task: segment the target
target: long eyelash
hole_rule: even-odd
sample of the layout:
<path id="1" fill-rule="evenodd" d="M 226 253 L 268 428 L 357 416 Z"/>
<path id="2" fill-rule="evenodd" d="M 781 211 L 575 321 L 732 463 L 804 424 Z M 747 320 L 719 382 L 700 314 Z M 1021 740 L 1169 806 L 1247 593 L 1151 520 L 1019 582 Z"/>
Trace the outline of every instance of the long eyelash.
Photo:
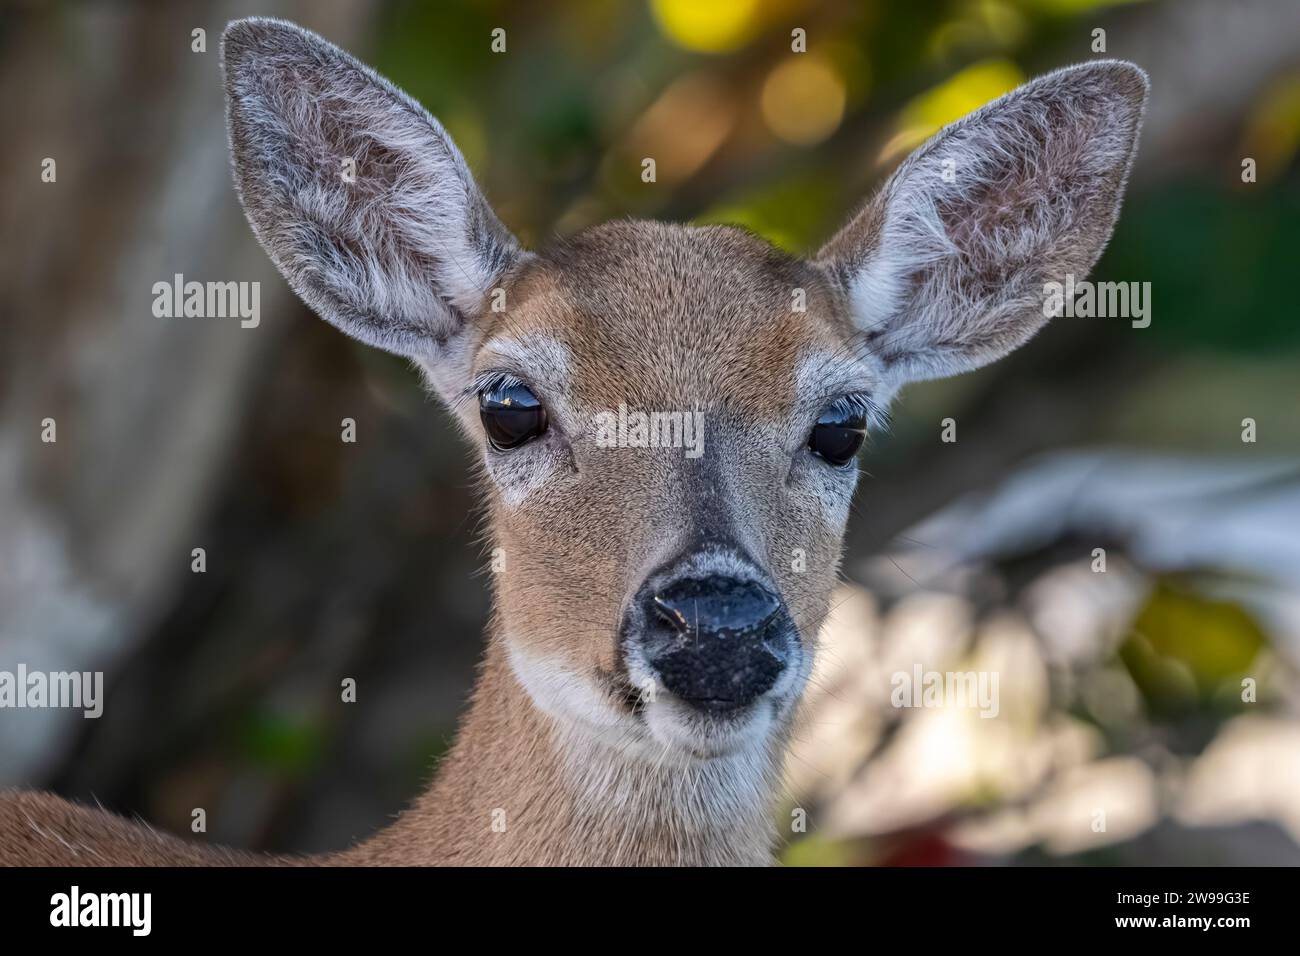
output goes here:
<path id="1" fill-rule="evenodd" d="M 891 422 L 888 410 L 877 403 L 867 393 L 851 393 L 833 401 L 828 409 L 848 415 L 855 413 L 861 413 L 866 421 L 868 430 L 874 433 L 888 432 Z"/>
<path id="2" fill-rule="evenodd" d="M 471 383 L 460 395 L 461 400 L 466 400 L 472 397 L 476 397 L 483 392 L 513 387 L 524 386 L 523 381 L 517 376 L 507 372 L 496 370 L 486 370 L 475 377 Z"/>

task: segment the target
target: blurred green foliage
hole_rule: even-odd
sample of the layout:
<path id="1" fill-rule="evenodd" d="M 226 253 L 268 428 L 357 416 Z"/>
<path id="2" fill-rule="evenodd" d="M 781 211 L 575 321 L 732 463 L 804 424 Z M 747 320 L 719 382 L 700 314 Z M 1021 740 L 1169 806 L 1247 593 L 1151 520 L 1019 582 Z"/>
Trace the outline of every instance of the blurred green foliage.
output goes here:
<path id="1" fill-rule="evenodd" d="M 1127 201 L 1123 217 L 1100 268 L 1110 277 L 1151 282 L 1154 314 L 1150 346 L 1253 353 L 1300 345 L 1300 323 L 1296 323 L 1287 277 L 1295 271 L 1300 243 L 1300 190 L 1285 182 L 1274 187 L 1226 188 L 1193 179 L 1163 184 L 1156 190 L 1136 193 Z"/>
<path id="2" fill-rule="evenodd" d="M 1154 716 L 1180 715 L 1195 708 L 1229 700 L 1240 702 L 1240 679 L 1248 674 L 1267 641 L 1266 634 L 1252 616 L 1234 602 L 1214 600 L 1168 581 L 1160 581 L 1136 618 L 1131 633 L 1121 649 L 1120 656 Z M 1237 694 L 1223 692 L 1235 686 Z"/>
<path id="3" fill-rule="evenodd" d="M 289 716 L 260 709 L 254 709 L 243 716 L 237 729 L 236 738 L 240 755 L 254 765 L 291 777 L 303 775 L 317 765 L 325 749 L 324 728 L 299 716 Z"/>
<path id="4" fill-rule="evenodd" d="M 789 844 L 781 853 L 780 861 L 784 866 L 805 867 L 832 867 L 853 865 L 853 857 L 851 844 L 834 840 L 817 833 L 812 833 L 807 836 Z"/>

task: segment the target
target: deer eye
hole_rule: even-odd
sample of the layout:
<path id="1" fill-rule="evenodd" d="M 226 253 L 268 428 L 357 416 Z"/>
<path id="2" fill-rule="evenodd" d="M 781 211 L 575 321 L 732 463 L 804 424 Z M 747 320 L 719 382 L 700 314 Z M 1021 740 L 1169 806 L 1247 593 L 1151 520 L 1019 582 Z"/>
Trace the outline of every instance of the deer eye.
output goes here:
<path id="1" fill-rule="evenodd" d="M 519 383 L 502 382 L 487 386 L 479 394 L 480 416 L 491 445 L 498 450 L 510 450 L 521 446 L 545 433 L 549 424 L 545 408 L 531 390 Z"/>
<path id="2" fill-rule="evenodd" d="M 845 466 L 853 459 L 865 440 L 866 428 L 866 418 L 863 410 L 841 401 L 828 407 L 819 417 L 809 437 L 808 448 L 816 455 L 837 467 Z"/>

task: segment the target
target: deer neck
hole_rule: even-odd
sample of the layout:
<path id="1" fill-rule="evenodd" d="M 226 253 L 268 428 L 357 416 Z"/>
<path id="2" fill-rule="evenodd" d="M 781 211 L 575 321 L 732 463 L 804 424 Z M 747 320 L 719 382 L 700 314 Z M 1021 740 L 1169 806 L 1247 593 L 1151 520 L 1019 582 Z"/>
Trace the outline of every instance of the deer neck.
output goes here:
<path id="1" fill-rule="evenodd" d="M 771 818 L 784 740 L 771 740 L 757 750 L 706 760 L 687 760 L 665 753 L 632 752 L 542 711 L 525 690 L 511 664 L 501 627 L 493 632 L 470 709 L 434 783 L 392 827 L 345 855 L 342 862 L 392 864 L 540 865 L 754 865 L 771 863 L 773 836 Z"/>

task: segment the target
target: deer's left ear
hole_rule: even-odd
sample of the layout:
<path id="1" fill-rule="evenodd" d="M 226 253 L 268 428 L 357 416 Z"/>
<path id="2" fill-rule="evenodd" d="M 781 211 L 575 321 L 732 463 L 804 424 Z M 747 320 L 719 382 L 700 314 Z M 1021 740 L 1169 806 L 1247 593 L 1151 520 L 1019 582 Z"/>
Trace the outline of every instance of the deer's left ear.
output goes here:
<path id="1" fill-rule="evenodd" d="M 1046 322 L 1044 284 L 1072 274 L 1079 280 L 1091 269 L 1111 234 L 1134 153 L 1148 88 L 1146 73 L 1128 62 L 1102 61 L 1056 71 L 1023 86 L 948 127 L 909 157 L 865 208 L 818 253 L 818 261 L 841 282 L 867 347 L 883 361 L 891 384 L 942 377 L 977 368 L 1022 345 Z"/>

